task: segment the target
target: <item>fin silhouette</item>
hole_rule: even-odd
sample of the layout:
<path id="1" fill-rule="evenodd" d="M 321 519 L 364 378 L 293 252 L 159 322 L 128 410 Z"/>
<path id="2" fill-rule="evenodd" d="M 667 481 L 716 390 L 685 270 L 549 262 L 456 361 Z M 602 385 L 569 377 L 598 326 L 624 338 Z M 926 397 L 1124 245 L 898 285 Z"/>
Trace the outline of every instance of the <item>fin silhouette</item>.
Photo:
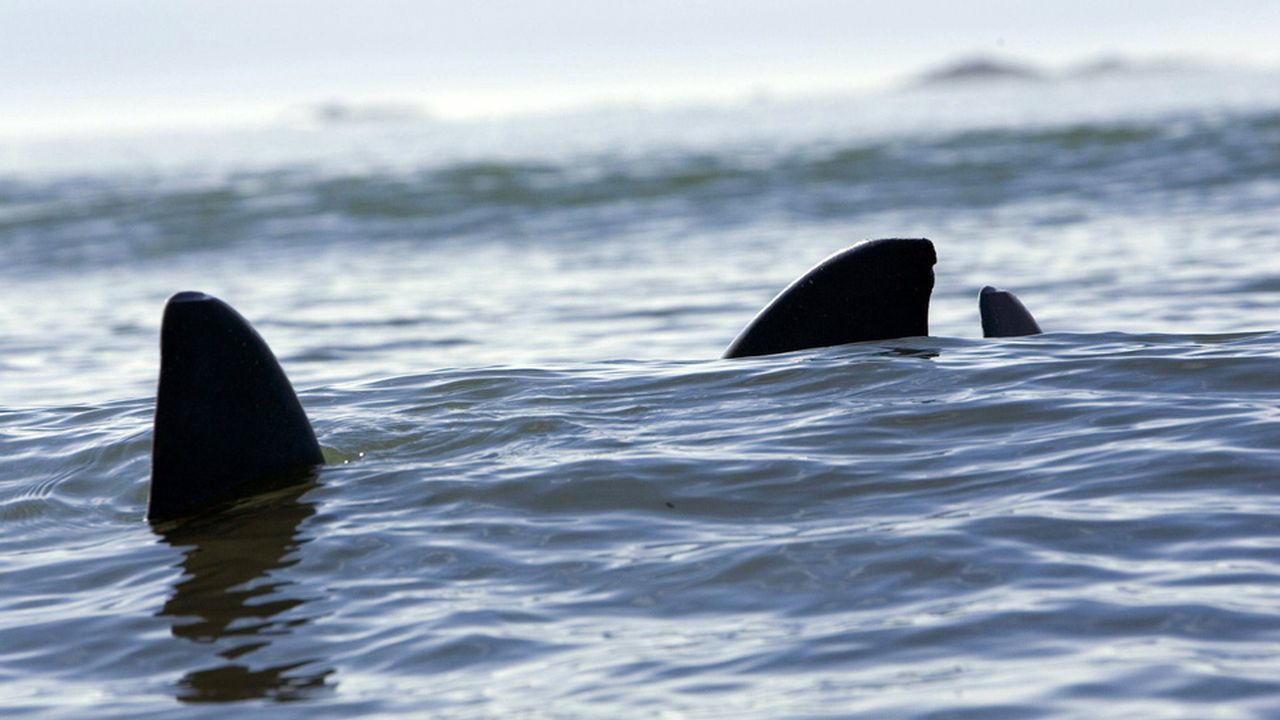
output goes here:
<path id="1" fill-rule="evenodd" d="M 981 319 L 984 337 L 989 338 L 1015 337 L 1041 334 L 1042 330 L 1033 316 L 1013 293 L 986 285 L 980 292 L 979 300 Z"/>
<path id="2" fill-rule="evenodd" d="M 726 350 L 723 357 L 732 358 L 764 355 L 857 342 L 927 335 L 929 302 L 934 283 L 933 266 L 936 262 L 936 253 L 930 240 L 893 238 L 867 241 L 832 255 L 785 288 L 744 328 Z"/>
<path id="3" fill-rule="evenodd" d="M 290 383 L 266 343 L 243 317 L 220 299 L 197 292 L 182 292 L 168 299 L 161 328 L 161 363 L 154 424 L 148 520 L 158 521 L 201 512 L 240 495 L 251 494 L 307 473 L 311 467 L 323 464 L 323 457 L 314 433 Z"/>

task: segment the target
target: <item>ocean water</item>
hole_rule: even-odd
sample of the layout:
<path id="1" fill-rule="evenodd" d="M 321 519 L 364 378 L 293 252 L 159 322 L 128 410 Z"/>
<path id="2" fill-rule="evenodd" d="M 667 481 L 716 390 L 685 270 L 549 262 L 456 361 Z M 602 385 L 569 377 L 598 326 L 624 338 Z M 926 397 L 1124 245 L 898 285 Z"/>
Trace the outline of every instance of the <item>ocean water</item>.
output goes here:
<path id="1" fill-rule="evenodd" d="M 1280 706 L 1280 76 L 1187 72 L 664 108 L 625 107 L 488 121 L 306 125 L 0 141 L 0 711 L 4 717 L 221 717 L 247 709 L 274 717 L 1278 717 Z M 198 519 L 154 527 L 144 521 L 160 315 L 166 296 L 194 288 L 234 304 L 274 347 L 332 460 L 306 483 Z M 744 360 L 717 359 L 737 331 L 783 286 L 827 255 L 864 238 L 931 237 L 939 251 L 930 335 Z M 976 295 L 984 283 L 1015 290 L 1040 321 L 1044 336 L 981 340 Z"/>

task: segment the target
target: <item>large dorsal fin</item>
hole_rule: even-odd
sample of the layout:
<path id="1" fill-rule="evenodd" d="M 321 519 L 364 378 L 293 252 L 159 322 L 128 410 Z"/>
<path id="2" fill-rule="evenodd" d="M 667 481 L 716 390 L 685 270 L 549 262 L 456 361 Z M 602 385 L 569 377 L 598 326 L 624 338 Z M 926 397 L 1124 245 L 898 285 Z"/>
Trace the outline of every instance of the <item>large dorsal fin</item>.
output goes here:
<path id="1" fill-rule="evenodd" d="M 154 425 L 151 479 L 148 519 L 156 521 L 199 512 L 242 494 L 249 494 L 324 462 L 319 445 L 297 396 L 268 346 L 244 318 L 222 300 L 197 292 L 185 292 L 172 296 L 166 305 L 161 332 L 161 364 Z"/>
<path id="2" fill-rule="evenodd" d="M 763 355 L 856 342 L 928 335 L 929 302 L 934 283 L 933 266 L 936 261 L 936 253 L 929 239 L 894 239 L 868 240 L 829 257 L 783 290 L 743 329 L 723 354 L 727 358 Z"/>
<path id="3" fill-rule="evenodd" d="M 984 337 L 989 338 L 1015 337 L 1040 334 L 1042 331 L 1034 317 L 1013 293 L 986 285 L 980 292 L 979 304 Z"/>

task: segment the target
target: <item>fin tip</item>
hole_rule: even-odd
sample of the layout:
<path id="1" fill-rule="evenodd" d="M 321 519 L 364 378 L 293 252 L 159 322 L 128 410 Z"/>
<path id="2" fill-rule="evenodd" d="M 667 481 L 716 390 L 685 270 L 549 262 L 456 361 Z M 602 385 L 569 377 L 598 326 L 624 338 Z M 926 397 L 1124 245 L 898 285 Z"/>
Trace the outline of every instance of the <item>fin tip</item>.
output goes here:
<path id="1" fill-rule="evenodd" d="M 200 291 L 181 291 L 171 296 L 167 302 L 169 304 L 206 301 L 217 299 L 212 296 Z"/>

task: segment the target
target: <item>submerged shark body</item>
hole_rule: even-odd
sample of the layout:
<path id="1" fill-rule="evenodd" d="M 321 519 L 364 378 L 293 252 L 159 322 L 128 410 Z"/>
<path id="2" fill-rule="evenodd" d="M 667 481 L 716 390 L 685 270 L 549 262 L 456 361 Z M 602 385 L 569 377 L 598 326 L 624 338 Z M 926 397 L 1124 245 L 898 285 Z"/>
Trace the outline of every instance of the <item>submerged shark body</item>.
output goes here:
<path id="1" fill-rule="evenodd" d="M 161 329 L 161 364 L 154 425 L 148 520 L 156 522 L 202 513 L 235 499 L 297 480 L 324 462 L 319 444 L 297 396 L 267 344 L 241 315 L 220 299 L 198 292 L 181 292 L 168 300 Z M 787 287 L 744 328 L 725 351 L 724 358 L 767 355 L 842 344 L 928 335 L 928 307 L 934 282 L 935 250 L 928 239 L 883 239 L 861 243 L 827 258 Z M 980 303 L 985 337 L 1007 337 L 1041 332 L 1033 317 L 1011 293 L 984 287 Z"/>

